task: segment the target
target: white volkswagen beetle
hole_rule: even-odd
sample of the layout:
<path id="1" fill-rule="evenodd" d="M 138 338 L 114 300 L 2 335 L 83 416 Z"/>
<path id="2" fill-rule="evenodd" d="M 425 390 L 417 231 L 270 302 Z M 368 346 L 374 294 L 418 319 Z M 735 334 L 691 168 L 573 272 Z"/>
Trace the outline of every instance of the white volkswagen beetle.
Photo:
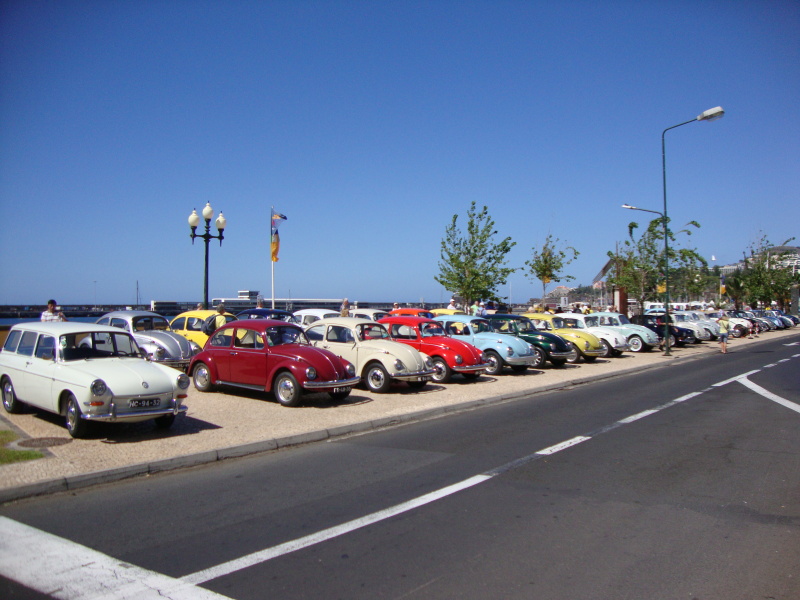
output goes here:
<path id="1" fill-rule="evenodd" d="M 434 371 L 431 357 L 405 344 L 392 340 L 388 332 L 383 325 L 370 320 L 350 317 L 334 317 L 316 321 L 306 329 L 306 335 L 313 345 L 330 351 L 355 365 L 357 373 L 370 391 L 378 393 L 387 392 L 393 380 L 406 381 L 412 387 L 422 387 L 432 378 Z"/>
<path id="2" fill-rule="evenodd" d="M 597 324 L 620 331 L 626 338 L 630 350 L 634 352 L 650 351 L 659 345 L 659 339 L 657 334 L 650 329 L 641 325 L 631 323 L 627 316 L 621 313 L 607 312 L 598 312 L 587 315 L 597 320 Z"/>
<path id="3" fill-rule="evenodd" d="M 77 438 L 85 436 L 92 421 L 135 422 L 154 419 L 159 428 L 169 428 L 177 415 L 188 410 L 183 404 L 190 382 L 188 375 L 172 368 L 146 360 L 132 335 L 116 327 L 76 322 L 32 322 L 12 326 L 0 354 L 0 384 L 3 406 L 8 413 L 20 412 L 25 404 L 64 416 L 68 433 Z"/>
<path id="4" fill-rule="evenodd" d="M 601 326 L 598 318 L 593 316 L 580 313 L 558 313 L 566 327 L 587 330 L 600 339 L 604 352 L 602 356 L 606 357 L 615 356 L 619 356 L 625 351 L 630 349 L 625 335 L 621 332 L 612 328 Z"/>

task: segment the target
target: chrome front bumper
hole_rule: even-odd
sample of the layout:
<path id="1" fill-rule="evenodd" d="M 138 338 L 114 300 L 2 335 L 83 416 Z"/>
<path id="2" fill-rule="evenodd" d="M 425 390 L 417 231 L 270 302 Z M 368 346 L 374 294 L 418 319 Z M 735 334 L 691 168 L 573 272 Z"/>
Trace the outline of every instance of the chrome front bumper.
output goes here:
<path id="1" fill-rule="evenodd" d="M 336 388 L 351 387 L 357 385 L 361 379 L 359 375 L 348 379 L 328 381 L 307 381 L 303 386 L 303 388 L 312 390 Z"/>
<path id="2" fill-rule="evenodd" d="M 460 365 L 452 368 L 453 372 L 460 373 L 465 373 L 482 372 L 489 368 L 490 364 L 485 363 L 478 364 L 469 366 L 464 366 Z"/>
<path id="3" fill-rule="evenodd" d="M 390 373 L 389 376 L 393 379 L 404 381 L 421 381 L 430 380 L 435 373 L 435 370 L 429 370 L 427 371 L 422 371 L 411 373 Z"/>
<path id="4" fill-rule="evenodd" d="M 517 357 L 506 357 L 502 360 L 507 364 L 512 366 L 521 365 L 534 365 L 536 362 L 536 358 L 534 354 L 529 356 Z"/>
<path id="5" fill-rule="evenodd" d="M 119 413 L 115 402 L 112 400 L 109 406 L 109 412 L 100 414 L 86 413 L 81 412 L 80 418 L 89 421 L 120 422 L 129 420 L 133 421 L 137 421 L 166 416 L 171 414 L 176 415 L 186 413 L 189 408 L 185 405 L 178 405 L 177 400 L 173 398 L 169 402 L 170 406 L 166 408 Z"/>

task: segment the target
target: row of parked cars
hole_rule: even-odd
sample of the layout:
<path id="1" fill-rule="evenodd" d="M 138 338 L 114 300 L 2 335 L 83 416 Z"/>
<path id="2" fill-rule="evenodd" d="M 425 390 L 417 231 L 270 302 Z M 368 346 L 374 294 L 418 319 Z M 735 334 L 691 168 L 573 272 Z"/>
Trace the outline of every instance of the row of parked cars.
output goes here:
<path id="1" fill-rule="evenodd" d="M 103 316 L 95 323 L 24 323 L 13 326 L 0 352 L 0 387 L 5 410 L 14 413 L 29 405 L 64 416 L 68 432 L 75 437 L 83 437 L 93 421 L 132 422 L 154 419 L 158 427 L 170 427 L 177 415 L 187 411 L 184 402 L 191 381 L 202 393 L 226 386 L 272 392 L 280 405 L 298 406 L 304 392 L 327 392 L 334 400 L 344 400 L 358 383 L 375 393 L 387 392 L 394 382 L 406 382 L 410 388 L 423 388 L 428 382 L 447 383 L 457 376 L 472 381 L 484 373 L 497 377 L 507 368 L 515 372 L 618 356 L 627 351 L 644 352 L 664 343 L 664 313 L 653 312 L 630 319 L 620 313 L 494 314 L 479 317 L 448 310 L 401 309 L 387 312 L 374 309 L 355 309 L 348 318 L 323 308 L 291 312 L 273 309 L 250 309 L 236 315 L 225 313 L 225 324 L 211 331 L 203 326 L 217 311 L 189 311 L 169 320 L 153 312 L 120 310 Z M 671 311 L 668 343 L 677 345 L 715 339 L 720 331 L 713 316 Z M 735 312 L 730 316 L 735 336 L 764 328 L 797 325 L 790 317 Z"/>

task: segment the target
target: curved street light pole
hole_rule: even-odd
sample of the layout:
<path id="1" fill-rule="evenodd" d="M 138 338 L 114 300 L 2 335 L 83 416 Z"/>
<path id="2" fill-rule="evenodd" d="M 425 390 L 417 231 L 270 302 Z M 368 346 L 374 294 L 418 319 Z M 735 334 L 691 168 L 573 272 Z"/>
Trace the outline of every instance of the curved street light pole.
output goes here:
<path id="1" fill-rule="evenodd" d="M 204 282 L 204 300 L 203 305 L 205 309 L 208 309 L 208 287 L 209 265 L 209 243 L 211 239 L 219 239 L 220 247 L 224 238 L 223 233 L 227 223 L 221 211 L 215 222 L 215 225 L 218 231 L 218 235 L 211 235 L 210 230 L 211 220 L 215 214 L 209 202 L 202 210 L 202 214 L 205 221 L 205 233 L 197 235 L 196 230 L 200 222 L 200 217 L 194 208 L 190 215 L 188 221 L 191 231 L 190 235 L 193 245 L 195 238 L 203 238 L 205 245 Z"/>
<path id="2" fill-rule="evenodd" d="M 665 249 L 664 262 L 665 284 L 665 317 L 664 330 L 665 356 L 670 356 L 669 335 L 670 305 L 669 286 L 669 262 L 667 200 L 666 168 L 665 147 L 665 135 L 667 131 L 691 123 L 698 121 L 714 121 L 725 115 L 721 105 L 707 110 L 702 113 L 695 118 L 667 128 L 662 133 L 661 139 L 662 145 L 662 166 L 663 188 L 663 213 L 661 212 L 639 208 L 625 204 L 621 206 L 628 209 L 637 210 L 658 214 L 662 217 L 664 229 L 664 241 Z"/>

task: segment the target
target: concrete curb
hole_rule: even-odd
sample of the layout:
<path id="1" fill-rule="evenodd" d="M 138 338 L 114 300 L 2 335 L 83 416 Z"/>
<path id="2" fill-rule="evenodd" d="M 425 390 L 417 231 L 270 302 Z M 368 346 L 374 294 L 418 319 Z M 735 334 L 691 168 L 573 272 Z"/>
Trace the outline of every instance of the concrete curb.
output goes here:
<path id="1" fill-rule="evenodd" d="M 666 362 L 629 368 L 614 372 L 589 376 L 543 386 L 538 388 L 467 401 L 462 403 L 432 408 L 405 414 L 354 423 L 329 429 L 316 430 L 280 438 L 275 438 L 247 444 L 232 446 L 140 464 L 67 476 L 0 490 L 0 504 L 31 497 L 75 490 L 96 485 L 115 482 L 130 478 L 207 464 L 233 458 L 238 458 L 286 448 L 414 423 L 488 406 L 509 402 L 556 390 L 627 375 L 635 372 L 668 367 L 675 363 Z M 703 358 L 706 354 L 675 358 L 681 362 Z"/>

